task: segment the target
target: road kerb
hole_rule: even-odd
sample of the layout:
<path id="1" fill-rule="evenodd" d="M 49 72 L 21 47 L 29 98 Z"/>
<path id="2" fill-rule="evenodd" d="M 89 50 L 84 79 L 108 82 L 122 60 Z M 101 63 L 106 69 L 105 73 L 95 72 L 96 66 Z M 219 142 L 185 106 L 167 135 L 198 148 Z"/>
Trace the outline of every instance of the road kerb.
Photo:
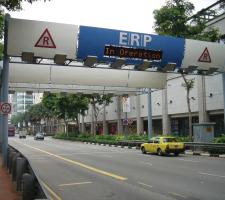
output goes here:
<path id="1" fill-rule="evenodd" d="M 193 155 L 193 152 L 191 151 L 185 151 L 185 154 L 189 155 Z"/>
<path id="2" fill-rule="evenodd" d="M 202 153 L 199 155 L 204 156 L 210 156 L 210 154 L 208 153 Z"/>

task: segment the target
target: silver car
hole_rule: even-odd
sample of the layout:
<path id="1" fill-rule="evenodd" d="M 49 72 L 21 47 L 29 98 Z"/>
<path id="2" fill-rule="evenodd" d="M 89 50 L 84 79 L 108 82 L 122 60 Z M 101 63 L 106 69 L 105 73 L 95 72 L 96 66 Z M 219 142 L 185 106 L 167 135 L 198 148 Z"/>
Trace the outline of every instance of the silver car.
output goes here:
<path id="1" fill-rule="evenodd" d="M 35 137 L 34 135 L 34 140 L 44 140 L 44 134 L 42 133 L 36 133 Z"/>

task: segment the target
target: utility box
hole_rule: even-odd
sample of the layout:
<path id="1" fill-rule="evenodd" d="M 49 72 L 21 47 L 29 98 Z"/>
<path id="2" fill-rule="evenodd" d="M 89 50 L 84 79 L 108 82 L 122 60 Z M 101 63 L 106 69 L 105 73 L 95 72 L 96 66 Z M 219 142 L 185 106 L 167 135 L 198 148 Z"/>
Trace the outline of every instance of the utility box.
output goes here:
<path id="1" fill-rule="evenodd" d="M 209 123 L 205 123 L 193 124 L 193 130 L 194 142 L 201 142 L 210 143 L 214 141 L 214 127 L 215 123 L 213 123 L 207 122 Z"/>

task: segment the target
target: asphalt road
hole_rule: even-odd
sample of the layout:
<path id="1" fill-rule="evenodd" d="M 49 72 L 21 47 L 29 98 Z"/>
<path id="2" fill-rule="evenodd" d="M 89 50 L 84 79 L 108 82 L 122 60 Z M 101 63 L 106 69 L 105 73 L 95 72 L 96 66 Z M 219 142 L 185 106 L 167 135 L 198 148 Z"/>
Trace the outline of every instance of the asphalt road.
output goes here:
<path id="1" fill-rule="evenodd" d="M 49 197 L 53 199 L 76 200 L 178 200 L 221 200 L 225 199 L 225 158 L 218 158 L 182 155 L 178 157 L 161 157 L 154 155 L 144 155 L 138 150 L 104 146 L 57 140 L 47 138 L 43 141 L 35 141 L 31 136 L 26 139 L 21 139 L 16 137 L 8 139 L 10 144 L 24 154 L 41 181 L 42 185 L 48 193 Z"/>

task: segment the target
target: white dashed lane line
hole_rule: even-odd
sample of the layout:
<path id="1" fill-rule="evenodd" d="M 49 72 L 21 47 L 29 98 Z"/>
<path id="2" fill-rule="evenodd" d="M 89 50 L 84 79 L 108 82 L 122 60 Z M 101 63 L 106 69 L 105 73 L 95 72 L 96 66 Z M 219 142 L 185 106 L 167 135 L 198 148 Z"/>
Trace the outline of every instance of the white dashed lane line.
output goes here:
<path id="1" fill-rule="evenodd" d="M 168 194 L 178 197 L 183 198 L 184 198 L 185 200 L 186 196 L 173 192 L 168 192 Z"/>
<path id="2" fill-rule="evenodd" d="M 72 183 L 64 184 L 60 184 L 59 187 L 72 186 L 81 185 L 90 184 L 93 182 L 78 182 L 76 183 Z"/>
<path id="3" fill-rule="evenodd" d="M 187 159 L 179 159 L 180 161 L 189 162 L 195 163 L 199 163 L 200 161 L 193 160 Z"/>
<path id="4" fill-rule="evenodd" d="M 152 166 L 152 163 L 148 162 L 139 162 L 142 164 L 149 165 L 147 166 Z"/>
<path id="5" fill-rule="evenodd" d="M 151 188 L 154 186 L 150 185 L 140 182 L 138 182 L 138 184 Z"/>
<path id="6" fill-rule="evenodd" d="M 213 174 L 201 172 L 197 172 L 202 175 L 203 175 L 216 177 L 221 178 L 225 178 L 225 176 L 221 175 Z"/>

